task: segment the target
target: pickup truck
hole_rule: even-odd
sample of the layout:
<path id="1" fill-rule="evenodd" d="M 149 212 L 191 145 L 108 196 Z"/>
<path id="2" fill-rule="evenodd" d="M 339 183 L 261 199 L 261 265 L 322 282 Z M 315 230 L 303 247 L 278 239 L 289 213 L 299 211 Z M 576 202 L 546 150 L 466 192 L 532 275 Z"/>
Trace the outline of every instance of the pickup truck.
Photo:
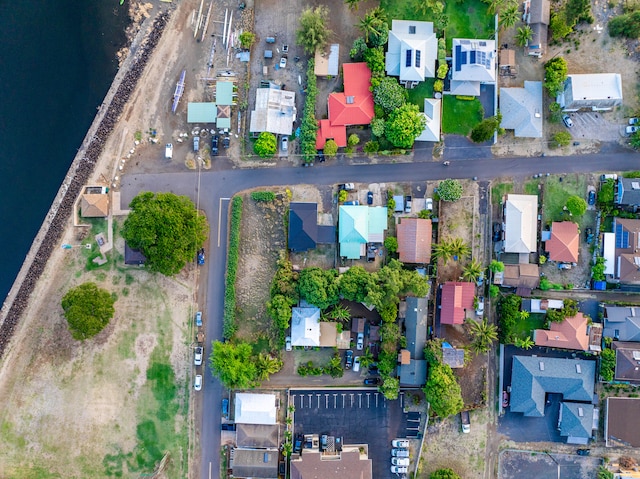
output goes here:
<path id="1" fill-rule="evenodd" d="M 342 190 L 351 191 L 355 189 L 355 187 L 354 183 L 345 183 L 343 184 L 339 184 L 338 186 L 339 190 Z"/>
<path id="2" fill-rule="evenodd" d="M 460 413 L 461 419 L 461 424 L 462 432 L 465 433 L 470 433 L 470 416 L 468 411 L 463 411 Z"/>

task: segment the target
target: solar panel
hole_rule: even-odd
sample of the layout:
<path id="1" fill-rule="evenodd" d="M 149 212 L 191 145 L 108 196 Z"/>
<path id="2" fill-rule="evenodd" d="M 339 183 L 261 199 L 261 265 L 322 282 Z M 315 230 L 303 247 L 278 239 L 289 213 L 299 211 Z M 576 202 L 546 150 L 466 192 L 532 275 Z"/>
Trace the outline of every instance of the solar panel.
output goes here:
<path id="1" fill-rule="evenodd" d="M 419 50 L 416 51 L 415 65 L 418 69 L 421 65 L 421 51 Z"/>
<path id="2" fill-rule="evenodd" d="M 461 52 L 461 64 L 467 64 L 467 52 L 465 51 L 463 52 Z"/>
<path id="3" fill-rule="evenodd" d="M 615 230 L 615 238 L 616 248 L 629 248 L 629 232 L 624 231 L 622 224 L 617 224 Z"/>
<path id="4" fill-rule="evenodd" d="M 416 26 L 409 26 L 409 34 L 415 34 L 416 32 Z"/>
<path id="5" fill-rule="evenodd" d="M 407 50 L 406 53 L 406 67 L 411 67 L 412 63 L 412 50 Z"/>
<path id="6" fill-rule="evenodd" d="M 456 45 L 455 50 L 455 70 L 460 72 L 461 68 L 461 47 L 460 45 Z"/>
<path id="7" fill-rule="evenodd" d="M 469 62 L 471 63 L 469 64 L 475 64 L 476 62 L 476 51 L 473 50 L 469 52 L 470 58 Z"/>

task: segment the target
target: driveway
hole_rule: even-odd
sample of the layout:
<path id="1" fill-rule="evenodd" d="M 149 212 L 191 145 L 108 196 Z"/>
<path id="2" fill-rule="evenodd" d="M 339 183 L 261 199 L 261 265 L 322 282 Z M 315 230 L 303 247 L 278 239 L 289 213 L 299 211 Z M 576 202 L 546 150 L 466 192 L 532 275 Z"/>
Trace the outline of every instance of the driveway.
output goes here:
<path id="1" fill-rule="evenodd" d="M 574 140 L 578 141 L 581 139 L 596 139 L 601 142 L 612 141 L 616 141 L 620 139 L 624 131 L 624 127 L 610 120 L 606 113 L 598 112 L 573 112 L 569 114 L 574 124 L 572 128 L 568 129 Z"/>
<path id="2" fill-rule="evenodd" d="M 395 476 L 390 473 L 391 441 L 395 438 L 416 437 L 415 418 L 403 412 L 404 394 L 400 394 L 399 400 L 389 401 L 373 387 L 341 390 L 330 389 L 310 390 L 290 390 L 290 404 L 295 407 L 294 426 L 294 434 L 326 434 L 343 438 L 343 444 L 368 444 L 369 457 L 372 461 L 373 478 L 391 478 Z M 413 441 L 412 446 L 418 447 L 418 441 Z M 417 457 L 416 450 L 412 457 Z"/>

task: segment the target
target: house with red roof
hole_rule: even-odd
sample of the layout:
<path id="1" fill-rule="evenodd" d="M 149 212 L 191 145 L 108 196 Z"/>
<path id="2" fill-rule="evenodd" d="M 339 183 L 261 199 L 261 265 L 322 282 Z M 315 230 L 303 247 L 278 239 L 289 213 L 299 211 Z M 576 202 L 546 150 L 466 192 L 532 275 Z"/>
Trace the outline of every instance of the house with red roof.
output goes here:
<path id="1" fill-rule="evenodd" d="M 442 286 L 440 320 L 441 324 L 448 324 L 450 325 L 463 324 L 465 320 L 467 311 L 474 311 L 475 288 L 475 284 L 470 282 L 447 282 Z"/>
<path id="2" fill-rule="evenodd" d="M 533 335 L 536 346 L 586 351 L 600 351 L 600 344 L 602 337 L 602 326 L 598 323 L 591 323 L 589 318 L 578 312 L 575 316 L 565 318 L 562 322 L 558 323 L 554 322 L 550 323 L 549 330 L 539 329 L 534 330 Z"/>
<path id="3" fill-rule="evenodd" d="M 330 94 L 328 100 L 328 119 L 319 120 L 319 127 L 316 137 L 316 149 L 323 149 L 327 139 L 333 139 L 339 147 L 347 147 L 346 126 L 355 125 L 369 125 L 374 116 L 374 108 L 373 95 L 370 90 L 371 84 L 371 72 L 366 63 L 344 63 L 343 67 L 344 91 Z"/>
<path id="4" fill-rule="evenodd" d="M 568 221 L 563 222 L 553 222 L 551 226 L 550 237 L 545 243 L 545 248 L 551 261 L 574 263 L 578 262 L 579 244 L 578 224 Z"/>

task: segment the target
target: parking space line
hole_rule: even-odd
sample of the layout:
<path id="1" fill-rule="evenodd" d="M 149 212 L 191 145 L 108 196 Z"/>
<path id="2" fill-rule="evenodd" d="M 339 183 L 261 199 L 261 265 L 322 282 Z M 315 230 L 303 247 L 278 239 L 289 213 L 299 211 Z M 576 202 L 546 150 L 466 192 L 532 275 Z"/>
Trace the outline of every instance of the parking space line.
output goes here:
<path id="1" fill-rule="evenodd" d="M 358 393 L 359 401 L 359 406 L 357 407 L 361 408 L 362 406 L 362 394 L 360 393 Z"/>
<path id="2" fill-rule="evenodd" d="M 312 406 L 312 402 L 311 404 L 312 399 L 310 398 L 312 398 L 312 394 L 308 394 L 309 398 L 309 407 L 311 410 Z"/>
<path id="3" fill-rule="evenodd" d="M 376 391 L 375 395 L 376 405 L 376 409 L 378 406 L 378 394 Z"/>
<path id="4" fill-rule="evenodd" d="M 343 400 L 342 405 L 343 410 L 345 407 L 345 399 L 346 393 L 342 393 L 341 395 Z"/>
<path id="5" fill-rule="evenodd" d="M 325 394 L 325 409 L 328 409 L 328 396 L 329 395 Z"/>
<path id="6" fill-rule="evenodd" d="M 351 403 L 351 407 L 353 407 L 354 393 L 351 393 L 350 395 Z"/>
<path id="7" fill-rule="evenodd" d="M 367 399 L 367 408 L 370 408 L 370 393 L 366 393 Z"/>
<path id="8" fill-rule="evenodd" d="M 337 409 L 337 393 L 335 393 L 333 394 L 334 398 L 334 409 Z"/>
<path id="9" fill-rule="evenodd" d="M 400 407 L 402 408 L 404 407 L 403 402 L 404 397 L 404 393 L 401 392 L 400 395 Z"/>
<path id="10" fill-rule="evenodd" d="M 321 394 L 316 394 L 317 398 L 317 408 L 320 409 L 320 398 Z"/>

